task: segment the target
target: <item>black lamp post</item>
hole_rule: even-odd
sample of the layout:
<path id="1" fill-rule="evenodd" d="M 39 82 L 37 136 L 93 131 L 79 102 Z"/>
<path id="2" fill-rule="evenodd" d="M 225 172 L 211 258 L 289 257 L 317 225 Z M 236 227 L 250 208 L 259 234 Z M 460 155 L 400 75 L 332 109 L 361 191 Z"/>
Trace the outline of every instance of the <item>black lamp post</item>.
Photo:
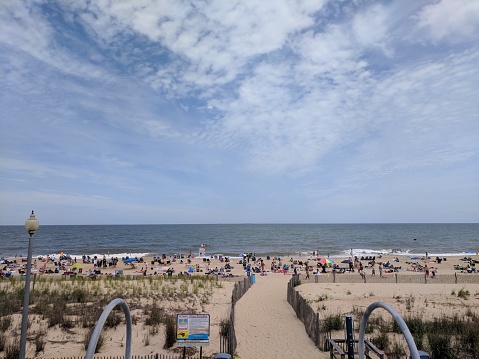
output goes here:
<path id="1" fill-rule="evenodd" d="M 27 261 L 27 268 L 25 282 L 25 287 L 23 308 L 21 329 L 20 350 L 19 359 L 25 359 L 26 351 L 26 346 L 28 319 L 29 300 L 30 290 L 31 260 L 32 262 L 32 242 L 33 236 L 35 232 L 39 227 L 39 221 L 35 217 L 33 209 L 30 217 L 25 223 L 25 228 L 29 235 L 29 241 Z"/>

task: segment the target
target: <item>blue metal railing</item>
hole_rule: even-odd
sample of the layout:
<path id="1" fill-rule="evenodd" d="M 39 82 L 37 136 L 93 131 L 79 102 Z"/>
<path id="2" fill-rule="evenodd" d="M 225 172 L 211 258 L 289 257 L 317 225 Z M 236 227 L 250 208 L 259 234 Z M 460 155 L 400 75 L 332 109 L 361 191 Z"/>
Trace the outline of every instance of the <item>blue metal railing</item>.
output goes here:
<path id="1" fill-rule="evenodd" d="M 130 311 L 128 305 L 122 298 L 117 298 L 112 300 L 104 310 L 99 319 L 91 336 L 88 348 L 86 354 L 85 359 L 92 359 L 102 330 L 107 318 L 110 313 L 116 306 L 120 306 L 123 310 L 126 320 L 126 332 L 125 355 L 125 359 L 130 359 L 131 357 L 132 328 L 132 323 Z"/>
<path id="2" fill-rule="evenodd" d="M 365 349 L 364 339 L 366 327 L 367 322 L 370 315 L 374 310 L 378 308 L 382 308 L 388 311 L 392 315 L 396 322 L 399 326 L 403 334 L 408 345 L 410 351 L 411 359 L 420 359 L 420 356 L 414 340 L 405 322 L 398 312 L 388 304 L 383 302 L 374 302 L 367 308 L 363 315 L 360 323 L 359 338 L 359 358 L 364 359 Z"/>

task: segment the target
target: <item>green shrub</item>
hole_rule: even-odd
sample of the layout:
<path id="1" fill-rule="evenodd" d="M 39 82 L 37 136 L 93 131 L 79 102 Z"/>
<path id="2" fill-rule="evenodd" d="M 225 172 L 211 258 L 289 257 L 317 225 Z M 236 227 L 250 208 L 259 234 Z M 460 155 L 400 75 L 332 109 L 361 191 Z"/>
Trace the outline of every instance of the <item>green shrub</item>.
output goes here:
<path id="1" fill-rule="evenodd" d="M 12 322 L 12 318 L 9 316 L 4 317 L 0 318 L 0 332 L 4 332 L 7 331 L 10 326 Z M 3 306 L 3 303 L 2 304 Z"/>
<path id="2" fill-rule="evenodd" d="M 462 332 L 459 336 L 458 344 L 464 353 L 468 354 L 472 358 L 479 358 L 479 323 L 468 323 Z"/>
<path id="3" fill-rule="evenodd" d="M 0 305 L 0 316 L 4 317 L 15 313 L 19 312 L 23 302 L 23 297 L 19 298 L 18 296 L 12 295 L 12 293 L 3 289 L 0 289 L 0 303 L 2 303 L 2 305 Z"/>
<path id="4" fill-rule="evenodd" d="M 86 290 L 78 288 L 75 288 L 72 292 L 70 296 L 72 299 L 73 300 L 78 303 L 83 303 L 87 302 L 88 298 L 88 293 Z"/>
<path id="5" fill-rule="evenodd" d="M 4 332 L 0 332 L 0 352 L 4 351 L 5 349 L 6 337 Z"/>
<path id="6" fill-rule="evenodd" d="M 223 337 L 228 337 L 230 330 L 230 320 L 228 319 L 222 319 L 220 323 L 220 335 Z"/>
<path id="7" fill-rule="evenodd" d="M 92 334 L 93 334 L 94 328 L 90 328 L 92 329 L 85 335 L 84 340 L 84 349 L 87 350 L 89 346 Z M 96 347 L 94 353 L 98 353 L 100 351 L 104 344 L 105 339 L 103 335 L 103 334 L 100 333 Z"/>
<path id="8" fill-rule="evenodd" d="M 165 340 L 164 349 L 168 349 L 172 347 L 176 342 L 176 322 L 174 317 L 172 316 L 167 316 L 165 319 L 166 330 L 165 331 Z"/>
<path id="9" fill-rule="evenodd" d="M 337 330 L 342 330 L 344 327 L 344 322 L 342 316 L 338 313 L 339 314 L 330 315 L 324 318 L 323 323 L 323 327 L 324 331 L 328 331 L 329 332 Z"/>
<path id="10" fill-rule="evenodd" d="M 112 311 L 108 316 L 105 322 L 105 326 L 108 328 L 116 328 L 122 321 L 122 316 L 118 313 L 114 311 Z"/>
<path id="11" fill-rule="evenodd" d="M 35 339 L 35 353 L 37 354 L 43 351 L 44 351 L 46 342 L 45 339 L 45 333 L 42 332 L 37 335 Z"/>
<path id="12" fill-rule="evenodd" d="M 394 342 L 391 349 L 390 354 L 388 357 L 400 359 L 404 357 L 406 355 L 406 351 L 401 343 L 397 341 L 394 341 Z"/>
<path id="13" fill-rule="evenodd" d="M 379 332 L 377 336 L 371 339 L 372 343 L 378 348 L 382 350 L 386 350 L 388 348 L 390 341 L 387 332 Z"/>
<path id="14" fill-rule="evenodd" d="M 434 333 L 430 331 L 427 335 L 429 346 L 429 353 L 432 359 L 453 359 L 457 358 L 451 345 L 451 340 L 450 336 L 448 336 Z"/>
<path id="15" fill-rule="evenodd" d="M 460 289 L 457 295 L 458 297 L 463 299 L 466 300 L 469 298 L 470 294 L 470 292 L 469 291 L 464 289 L 463 287 L 462 289 Z"/>
<path id="16" fill-rule="evenodd" d="M 424 322 L 423 319 L 417 316 L 413 316 L 415 317 L 410 317 L 405 319 L 405 322 L 411 333 L 418 349 L 423 347 L 423 342 L 424 336 L 427 330 L 427 323 Z"/>
<path id="17" fill-rule="evenodd" d="M 155 326 L 161 324 L 165 318 L 165 312 L 163 308 L 159 307 L 155 304 L 154 303 L 151 307 L 147 308 L 145 308 L 145 313 L 147 316 L 145 323 L 147 325 L 151 325 Z"/>
<path id="18" fill-rule="evenodd" d="M 14 339 L 13 341 L 6 345 L 5 344 L 4 353 L 4 359 L 18 359 L 20 355 L 20 344 L 18 339 Z"/>

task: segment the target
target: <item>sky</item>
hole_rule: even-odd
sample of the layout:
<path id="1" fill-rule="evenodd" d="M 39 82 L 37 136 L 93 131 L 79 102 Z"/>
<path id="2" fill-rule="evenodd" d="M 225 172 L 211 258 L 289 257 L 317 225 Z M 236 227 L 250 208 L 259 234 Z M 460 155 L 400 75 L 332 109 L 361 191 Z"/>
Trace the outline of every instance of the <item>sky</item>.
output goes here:
<path id="1" fill-rule="evenodd" d="M 134 0 L 57 1 L 3 0 L 0 4 L 0 225 L 22 225 L 33 209 L 40 224 L 301 223 L 426 223 L 479 222 L 479 0 L 387 0 L 383 1 L 349 0 L 202 1 Z"/>

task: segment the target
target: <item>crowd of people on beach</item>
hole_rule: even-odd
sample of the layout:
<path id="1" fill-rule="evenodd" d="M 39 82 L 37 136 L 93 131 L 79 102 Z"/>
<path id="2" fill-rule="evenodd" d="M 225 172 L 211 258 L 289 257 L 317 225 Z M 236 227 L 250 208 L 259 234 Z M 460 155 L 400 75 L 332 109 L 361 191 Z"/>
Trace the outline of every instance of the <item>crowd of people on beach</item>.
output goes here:
<path id="1" fill-rule="evenodd" d="M 448 260 L 445 258 L 431 258 L 427 252 L 425 257 L 419 258 L 407 257 L 411 259 L 401 263 L 399 257 L 395 256 L 382 259 L 382 255 L 372 256 L 351 256 L 338 264 L 333 260 L 320 255 L 320 251 L 314 251 L 303 257 L 258 256 L 252 252 L 241 254 L 236 264 L 239 268 L 235 268 L 229 256 L 218 254 L 206 255 L 206 246 L 202 246 L 198 257 L 191 252 L 185 254 L 157 255 L 148 258 L 125 256 L 121 258 L 108 255 L 84 255 L 80 257 L 72 256 L 63 253 L 36 257 L 32 263 L 32 272 L 42 274 L 55 274 L 76 275 L 80 274 L 92 276 L 101 275 L 115 275 L 122 272 L 126 267 L 121 266 L 119 271 L 114 270 L 122 263 L 132 270 L 129 274 L 147 276 L 166 276 L 216 275 L 224 277 L 229 277 L 242 272 L 248 277 L 254 274 L 266 275 L 270 273 L 303 274 L 308 278 L 312 275 L 320 275 L 330 271 L 335 274 L 348 273 L 358 273 L 363 279 L 367 275 L 383 277 L 388 273 L 395 273 L 403 271 L 420 272 L 433 277 L 437 274 L 437 265 Z M 26 258 L 19 258 L 1 259 L 0 276 L 7 277 L 17 273 L 24 276 L 26 269 Z M 477 273 L 476 266 L 477 261 L 470 257 L 464 257 L 461 264 L 455 264 L 454 269 L 466 273 Z M 88 269 L 82 273 L 82 265 L 88 265 Z M 184 265 L 184 270 L 177 265 Z"/>

